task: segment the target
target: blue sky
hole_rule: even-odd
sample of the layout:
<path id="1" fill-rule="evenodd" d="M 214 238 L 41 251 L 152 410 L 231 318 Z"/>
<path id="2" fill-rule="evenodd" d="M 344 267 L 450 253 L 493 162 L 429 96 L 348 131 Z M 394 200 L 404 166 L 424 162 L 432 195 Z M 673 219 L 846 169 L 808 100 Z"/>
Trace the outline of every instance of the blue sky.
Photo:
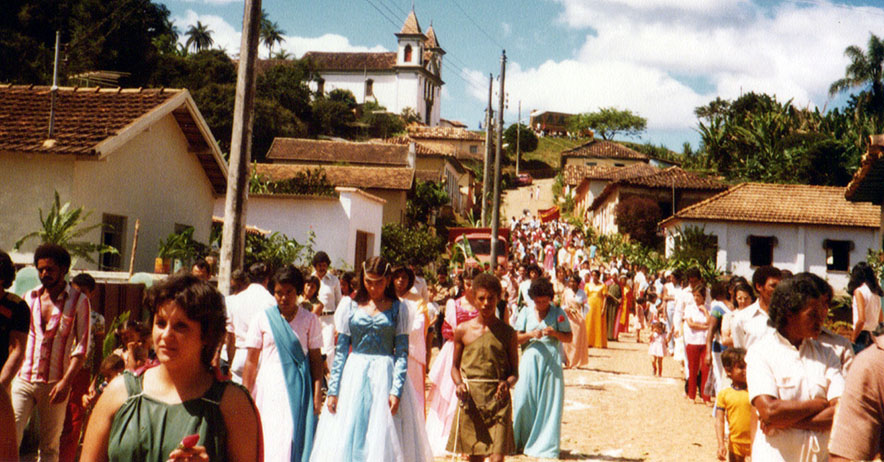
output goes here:
<path id="1" fill-rule="evenodd" d="M 764 1 L 732 0 L 414 0 L 414 9 L 424 30 L 432 23 L 444 51 L 442 118 L 461 120 L 476 129 L 483 116 L 489 73 L 498 75 L 501 48 L 506 48 L 508 60 L 506 88 L 510 104 L 504 120 L 508 124 L 516 120 L 517 102 L 521 100 L 523 122 L 531 110 L 586 112 L 608 105 L 631 110 L 649 119 L 647 132 L 634 141 L 660 143 L 680 152 L 684 142 L 699 145 L 693 109 L 719 96 L 730 100 L 747 91 L 767 92 L 801 107 L 829 108 L 842 103 L 844 98 L 829 99 L 827 90 L 832 81 L 842 77 L 847 61 L 842 52 L 848 45 L 866 46 L 870 32 L 884 36 L 884 0 L 839 1 L 813 0 Z M 397 33 L 413 0 L 336 0 L 300 1 L 263 0 L 263 7 L 287 34 L 282 47 L 298 57 L 306 51 L 370 51 L 395 50 Z M 160 0 L 167 5 L 180 32 L 198 20 L 210 26 L 217 44 L 233 55 L 238 54 L 243 7 L 242 0 Z"/>

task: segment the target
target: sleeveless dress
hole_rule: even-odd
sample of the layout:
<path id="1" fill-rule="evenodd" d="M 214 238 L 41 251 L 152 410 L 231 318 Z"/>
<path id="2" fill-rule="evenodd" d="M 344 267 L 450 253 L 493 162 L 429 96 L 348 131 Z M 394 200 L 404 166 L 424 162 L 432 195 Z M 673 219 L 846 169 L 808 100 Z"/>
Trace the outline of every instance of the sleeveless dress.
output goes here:
<path id="1" fill-rule="evenodd" d="M 586 283 L 584 289 L 587 296 L 587 302 L 589 306 L 589 310 L 586 316 L 587 332 L 587 342 L 590 348 L 607 348 L 606 322 L 605 313 L 606 285 L 602 283 L 596 284 Z"/>
<path id="2" fill-rule="evenodd" d="M 226 387 L 230 382 L 215 382 L 202 397 L 175 404 L 169 404 L 153 399 L 143 393 L 143 375 L 136 376 L 127 370 L 124 374 L 124 381 L 128 394 L 128 398 L 113 417 L 108 444 L 108 458 L 109 462 L 147 461 L 151 462 L 167 460 L 170 453 L 177 448 L 183 437 L 197 433 L 201 436 L 197 445 L 205 446 L 210 460 L 214 462 L 227 460 L 227 431 L 220 408 L 220 402 Z"/>
<path id="3" fill-rule="evenodd" d="M 564 384 L 562 364 L 561 342 L 555 338 L 546 336 L 540 339 L 530 340 L 522 346 L 522 353 L 519 366 L 519 379 L 513 391 L 514 415 L 514 436 L 517 452 L 536 458 L 559 458 L 560 440 L 564 400 Z M 551 304 L 547 314 L 541 321 L 534 309 L 522 311 L 514 329 L 521 332 L 529 332 L 549 327 L 561 332 L 571 332 L 570 322 L 562 309 Z"/>
<path id="4" fill-rule="evenodd" d="M 453 362 L 453 332 L 457 325 L 472 319 L 478 315 L 478 310 L 468 311 L 462 307 L 463 296 L 455 300 L 451 300 L 446 308 L 445 319 L 443 326 L 442 333 L 446 341 L 432 364 L 428 378 L 433 385 L 428 396 L 428 406 L 426 422 L 426 430 L 434 457 L 443 457 L 446 453 L 445 447 L 449 436 L 452 423 L 458 404 L 458 400 L 455 393 L 455 386 L 451 376 L 451 370 Z"/>
<path id="5" fill-rule="evenodd" d="M 329 395 L 338 397 L 336 413 L 331 413 L 325 406 L 320 417 L 310 462 L 424 462 L 431 461 L 432 457 L 424 428 L 423 411 L 417 407 L 413 386 L 407 380 L 408 339 L 411 328 L 407 308 L 397 299 L 389 310 L 370 316 L 353 301 L 337 309 L 343 310 L 333 366 L 328 385 Z M 389 398 L 392 394 L 401 397 L 397 415 L 390 413 Z"/>
<path id="6" fill-rule="evenodd" d="M 494 397 L 499 383 L 514 373 L 513 366 L 509 362 L 508 350 L 515 334 L 514 330 L 503 322 L 499 322 L 463 349 L 461 364 L 462 377 L 469 387 L 471 400 L 458 407 L 446 449 L 452 453 L 473 455 L 510 454 L 515 450 L 512 421 L 512 402 L 508 392 L 502 401 Z"/>

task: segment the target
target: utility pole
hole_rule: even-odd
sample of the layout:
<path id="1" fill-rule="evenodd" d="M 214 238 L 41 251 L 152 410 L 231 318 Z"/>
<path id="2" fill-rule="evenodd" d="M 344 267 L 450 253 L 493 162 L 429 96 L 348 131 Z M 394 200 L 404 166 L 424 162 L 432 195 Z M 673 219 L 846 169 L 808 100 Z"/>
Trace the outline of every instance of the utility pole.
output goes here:
<path id="1" fill-rule="evenodd" d="M 487 211 L 488 205 L 488 198 L 491 188 L 490 167 L 491 169 L 491 152 L 493 116 L 492 101 L 493 75 L 489 73 L 489 79 L 488 102 L 486 112 L 486 131 L 484 157 L 483 184 L 481 202 L 481 212 L 480 225 L 485 227 L 488 223 Z"/>
<path id="2" fill-rule="evenodd" d="M 518 110 L 517 127 L 516 150 L 516 176 L 518 177 L 519 173 L 520 151 L 520 136 L 521 114 L 521 102 L 519 99 L 518 104 Z"/>
<path id="3" fill-rule="evenodd" d="M 498 246 L 499 236 L 500 190 L 501 170 L 500 172 L 503 123 L 505 92 L 505 78 L 506 60 L 505 50 L 502 49 L 499 97 L 499 105 L 497 123 L 494 170 L 494 184 L 491 232 L 491 265 L 492 271 L 497 269 Z"/>
<path id="4" fill-rule="evenodd" d="M 233 270 L 241 268 L 244 260 L 244 245 L 251 151 L 252 132 L 254 116 L 254 104 L 256 89 L 256 70 L 261 12 L 261 0 L 245 0 L 240 55 L 238 66 L 236 91 L 226 197 L 224 221 L 221 246 L 218 288 L 224 294 L 229 294 L 230 278 Z"/>

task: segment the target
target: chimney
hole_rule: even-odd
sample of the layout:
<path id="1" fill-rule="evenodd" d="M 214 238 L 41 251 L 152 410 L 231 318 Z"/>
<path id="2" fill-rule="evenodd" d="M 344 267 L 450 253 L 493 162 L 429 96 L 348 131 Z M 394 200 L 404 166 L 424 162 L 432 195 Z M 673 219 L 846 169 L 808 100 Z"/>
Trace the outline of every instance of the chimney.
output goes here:
<path id="1" fill-rule="evenodd" d="M 411 141 L 413 142 L 409 142 L 408 154 L 406 159 L 408 167 L 413 169 L 415 168 L 416 148 L 415 142 Z"/>

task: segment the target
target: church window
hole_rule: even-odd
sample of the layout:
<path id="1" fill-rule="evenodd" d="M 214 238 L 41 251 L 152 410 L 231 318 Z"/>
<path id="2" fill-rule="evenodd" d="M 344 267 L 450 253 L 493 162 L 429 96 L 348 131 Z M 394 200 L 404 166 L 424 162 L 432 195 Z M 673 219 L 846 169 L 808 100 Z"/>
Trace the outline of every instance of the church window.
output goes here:
<path id="1" fill-rule="evenodd" d="M 373 83 L 374 83 L 372 79 L 369 79 L 365 81 L 365 96 L 368 97 L 373 96 Z"/>
<path id="2" fill-rule="evenodd" d="M 406 45 L 404 49 L 404 56 L 403 58 L 404 62 L 411 62 L 412 60 L 412 49 L 411 45 Z"/>

